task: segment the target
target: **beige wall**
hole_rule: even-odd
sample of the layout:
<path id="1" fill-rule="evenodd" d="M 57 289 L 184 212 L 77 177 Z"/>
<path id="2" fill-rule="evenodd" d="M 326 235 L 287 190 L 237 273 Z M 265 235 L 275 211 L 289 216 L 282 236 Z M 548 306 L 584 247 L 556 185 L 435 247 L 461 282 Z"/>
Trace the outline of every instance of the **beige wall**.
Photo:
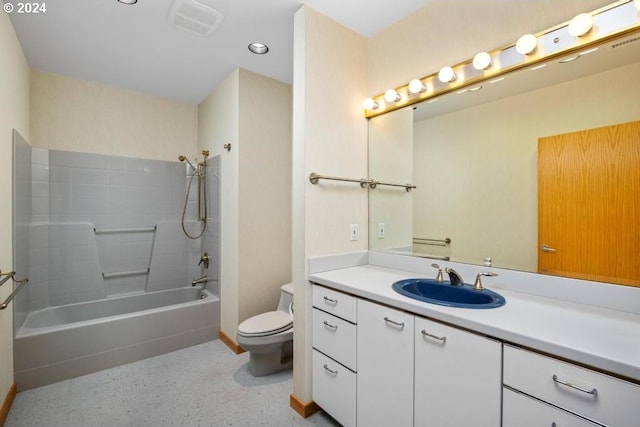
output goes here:
<path id="1" fill-rule="evenodd" d="M 239 246 L 238 257 L 240 261 L 238 282 L 240 322 L 253 315 L 276 309 L 280 293 L 280 285 L 291 282 L 291 187 L 292 131 L 292 90 L 291 85 L 240 69 L 240 100 L 239 143 L 237 147 L 239 152 L 239 181 L 238 185 L 239 203 L 238 218 L 239 222 L 238 235 Z"/>
<path id="2" fill-rule="evenodd" d="M 363 250 L 367 249 L 367 192 L 356 184 L 325 181 L 313 186 L 308 180 L 309 173 L 314 172 L 325 175 L 359 178 L 367 176 L 367 123 L 362 114 L 361 103 L 366 95 L 366 39 L 343 27 L 308 7 L 303 7 L 296 14 L 294 24 L 294 90 L 293 207 L 293 279 L 295 288 L 294 353 L 294 394 L 303 401 L 311 401 L 311 303 L 310 286 L 306 280 L 308 257 Z M 349 224 L 358 224 L 360 239 L 354 242 L 349 240 Z"/>
<path id="3" fill-rule="evenodd" d="M 0 193 L 3 201 L 0 205 L 0 267 L 4 272 L 12 270 L 13 266 L 12 249 L 12 206 L 11 202 L 12 188 L 12 129 L 17 129 L 26 140 L 30 140 L 29 131 L 29 68 L 14 31 L 8 15 L 0 12 L 0 62 L 1 66 L 0 91 Z M 1 406 L 13 382 L 13 304 L 6 309 L 0 312 L 0 404 Z M 4 301 L 11 291 L 11 281 L 0 287 L 0 301 Z"/>
<path id="4" fill-rule="evenodd" d="M 239 134 L 239 85 L 240 73 L 237 68 L 220 84 L 216 88 L 198 107 L 198 151 L 208 149 L 211 156 L 220 155 L 220 221 L 221 225 L 220 236 L 220 286 L 221 298 L 224 302 L 221 306 L 221 330 L 230 336 L 235 337 L 234 330 L 238 322 L 238 232 L 238 176 L 239 152 L 238 148 Z M 223 149 L 225 143 L 231 143 L 232 149 L 228 152 Z"/>
<path id="5" fill-rule="evenodd" d="M 194 153 L 197 146 L 197 105 L 179 102 L 101 84 L 93 83 L 59 75 L 33 70 L 31 77 L 31 142 L 33 146 L 51 149 L 144 158 L 160 160 L 177 160 L 177 155 Z"/>
<path id="6" fill-rule="evenodd" d="M 212 155 L 221 155 L 221 297 L 223 301 L 221 312 L 221 330 L 233 339 L 238 323 L 252 315 L 276 309 L 281 285 L 290 281 L 291 269 L 291 86 L 242 69 L 235 69 L 199 107 L 199 149 L 209 149 Z M 223 149 L 224 143 L 231 143 L 231 152 Z"/>
<path id="7" fill-rule="evenodd" d="M 533 1 L 491 0 L 474 1 L 462 0 L 432 0 L 417 11 L 369 39 L 368 79 L 368 96 L 383 93 L 386 89 L 406 84 L 412 79 L 432 74 L 444 66 L 458 63 L 471 58 L 478 52 L 495 49 L 515 42 L 524 33 L 535 33 L 569 20 L 578 13 L 591 11 L 611 3 L 611 0 L 537 0 Z"/>

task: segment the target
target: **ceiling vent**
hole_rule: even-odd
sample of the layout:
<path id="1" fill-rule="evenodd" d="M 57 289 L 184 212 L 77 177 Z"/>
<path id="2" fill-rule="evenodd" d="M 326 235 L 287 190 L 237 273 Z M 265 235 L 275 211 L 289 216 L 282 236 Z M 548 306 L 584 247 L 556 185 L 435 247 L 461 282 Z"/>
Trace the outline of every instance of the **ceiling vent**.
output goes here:
<path id="1" fill-rule="evenodd" d="M 188 32 L 204 37 L 209 37 L 218 29 L 224 18 L 223 14 L 213 8 L 210 0 L 175 0 L 171 7 L 168 16 L 168 23 Z"/>

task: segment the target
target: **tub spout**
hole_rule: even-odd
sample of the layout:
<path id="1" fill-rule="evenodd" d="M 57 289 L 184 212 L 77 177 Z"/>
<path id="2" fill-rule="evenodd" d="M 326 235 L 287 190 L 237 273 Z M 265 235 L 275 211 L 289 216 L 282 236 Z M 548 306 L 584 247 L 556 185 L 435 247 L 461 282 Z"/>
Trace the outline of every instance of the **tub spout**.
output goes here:
<path id="1" fill-rule="evenodd" d="M 199 284 L 206 284 L 208 281 L 208 277 L 206 276 L 202 276 L 202 277 L 195 279 L 192 280 L 192 286 L 195 286 Z"/>

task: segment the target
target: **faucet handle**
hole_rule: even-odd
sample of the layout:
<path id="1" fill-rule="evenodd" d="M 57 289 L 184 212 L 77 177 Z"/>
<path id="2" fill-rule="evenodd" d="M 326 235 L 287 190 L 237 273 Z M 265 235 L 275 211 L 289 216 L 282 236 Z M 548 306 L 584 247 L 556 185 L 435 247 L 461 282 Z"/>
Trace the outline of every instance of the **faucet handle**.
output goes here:
<path id="1" fill-rule="evenodd" d="M 431 264 L 432 267 L 437 269 L 438 271 L 436 278 L 436 281 L 440 282 L 444 282 L 444 278 L 443 273 L 441 268 L 438 264 L 434 263 Z"/>
<path id="2" fill-rule="evenodd" d="M 208 254 L 208 252 L 204 252 L 204 253 L 201 257 L 198 263 L 198 267 L 199 266 L 203 263 L 204 263 L 205 268 L 209 269 L 209 264 L 210 258 Z"/>
<path id="3" fill-rule="evenodd" d="M 492 272 L 481 272 L 477 274 L 475 281 L 473 285 L 473 289 L 477 290 L 481 290 L 485 289 L 481 281 L 481 277 L 484 276 L 492 277 L 494 276 L 498 276 L 498 273 Z"/>

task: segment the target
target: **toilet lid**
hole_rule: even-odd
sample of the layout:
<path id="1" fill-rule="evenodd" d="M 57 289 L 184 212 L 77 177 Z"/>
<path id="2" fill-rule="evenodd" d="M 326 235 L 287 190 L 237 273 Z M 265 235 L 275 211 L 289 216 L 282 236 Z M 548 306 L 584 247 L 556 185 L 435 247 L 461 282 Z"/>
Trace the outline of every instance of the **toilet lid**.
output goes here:
<path id="1" fill-rule="evenodd" d="M 288 313 L 281 311 L 272 311 L 254 316 L 242 322 L 238 327 L 238 334 L 245 336 L 260 336 L 271 335 L 286 331 L 293 327 L 293 320 Z"/>

